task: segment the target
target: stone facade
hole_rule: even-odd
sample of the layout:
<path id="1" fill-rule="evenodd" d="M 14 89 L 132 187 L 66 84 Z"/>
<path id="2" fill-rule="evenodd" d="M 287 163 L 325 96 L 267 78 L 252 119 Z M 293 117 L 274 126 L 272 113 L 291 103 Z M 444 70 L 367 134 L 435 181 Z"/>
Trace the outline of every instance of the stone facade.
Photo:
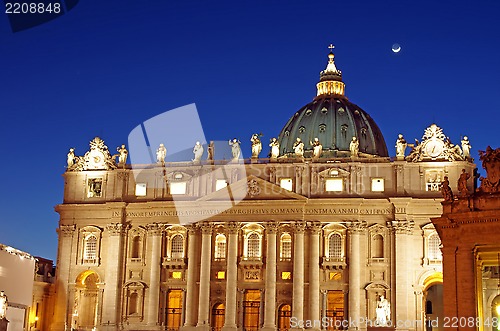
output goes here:
<path id="1" fill-rule="evenodd" d="M 221 165 L 215 164 L 170 163 L 114 169 L 71 171 L 65 173 L 64 202 L 55 208 L 60 215 L 55 313 L 52 330 L 97 328 L 102 329 L 225 329 L 289 329 L 291 317 L 297 320 L 319 320 L 324 317 L 353 321 L 350 327 L 366 328 L 363 319 L 374 320 L 377 301 L 381 294 L 390 300 L 393 320 L 424 322 L 427 281 L 442 271 L 440 254 L 432 237 L 436 233 L 429 218 L 441 215 L 441 194 L 428 179 L 431 173 L 449 176 L 453 190 L 462 168 L 471 174 L 476 166 L 468 161 L 391 162 L 387 157 L 334 162 L 244 162 Z M 172 194 L 173 182 L 185 183 L 183 194 Z M 242 201 L 236 201 L 227 208 L 227 196 L 240 197 Z M 423 330 L 423 325 L 417 323 L 404 329 Z M 226 185 L 216 191 L 217 180 L 226 180 Z M 329 179 L 341 184 L 332 190 Z M 99 192 L 95 191 L 95 182 L 100 183 Z"/>

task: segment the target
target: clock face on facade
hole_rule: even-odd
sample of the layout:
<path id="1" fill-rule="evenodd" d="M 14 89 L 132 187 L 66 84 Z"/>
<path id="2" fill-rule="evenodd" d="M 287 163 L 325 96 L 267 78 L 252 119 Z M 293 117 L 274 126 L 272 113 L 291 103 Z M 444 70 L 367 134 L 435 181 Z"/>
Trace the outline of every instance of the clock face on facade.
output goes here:
<path id="1" fill-rule="evenodd" d="M 89 154 L 89 168 L 96 169 L 100 169 L 104 168 L 105 156 L 102 151 L 96 150 L 91 150 Z"/>
<path id="2" fill-rule="evenodd" d="M 424 149 L 426 154 L 431 157 L 434 158 L 440 156 L 444 149 L 444 143 L 440 140 L 436 140 L 432 139 L 427 142 Z"/>

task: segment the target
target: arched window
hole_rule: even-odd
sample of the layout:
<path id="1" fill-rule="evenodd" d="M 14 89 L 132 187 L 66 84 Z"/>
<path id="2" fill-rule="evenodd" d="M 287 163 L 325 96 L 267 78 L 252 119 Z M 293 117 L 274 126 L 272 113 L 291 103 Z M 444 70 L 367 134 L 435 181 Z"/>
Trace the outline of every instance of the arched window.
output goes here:
<path id="1" fill-rule="evenodd" d="M 131 258 L 138 258 L 140 257 L 140 253 L 141 237 L 138 235 L 133 237 L 132 241 L 131 254 Z"/>
<path id="2" fill-rule="evenodd" d="M 439 237 L 437 234 L 433 234 L 428 237 L 428 253 L 429 259 L 434 260 L 440 260 L 442 259 L 442 255 L 440 250 L 440 246 L 441 242 Z"/>
<path id="3" fill-rule="evenodd" d="M 280 256 L 281 260 L 287 260 L 291 259 L 292 255 L 292 239 L 290 234 L 288 233 L 284 233 L 281 237 L 281 239 Z"/>
<path id="4" fill-rule="evenodd" d="M 329 236 L 328 245 L 328 257 L 331 258 L 341 258 L 342 256 L 342 238 L 340 234 L 338 233 L 333 233 Z"/>
<path id="5" fill-rule="evenodd" d="M 222 234 L 218 234 L 216 237 L 215 242 L 215 259 L 218 260 L 222 260 L 226 258 L 226 236 Z"/>
<path id="6" fill-rule="evenodd" d="M 174 259 L 180 259 L 184 258 L 184 240 L 182 236 L 183 235 L 177 234 L 171 238 L 171 258 Z"/>
<path id="7" fill-rule="evenodd" d="M 87 261 L 95 261 L 97 258 L 97 238 L 95 235 L 91 234 L 92 235 L 87 236 L 85 240 L 84 249 L 84 259 Z"/>
<path id="8" fill-rule="evenodd" d="M 260 256 L 260 238 L 258 234 L 256 233 L 252 233 L 248 236 L 247 241 L 247 257 L 252 258 L 259 258 Z"/>
<path id="9" fill-rule="evenodd" d="M 372 239 L 372 248 L 371 246 L 372 252 L 372 258 L 383 258 L 384 256 L 384 239 L 382 235 L 378 234 L 376 234 Z"/>

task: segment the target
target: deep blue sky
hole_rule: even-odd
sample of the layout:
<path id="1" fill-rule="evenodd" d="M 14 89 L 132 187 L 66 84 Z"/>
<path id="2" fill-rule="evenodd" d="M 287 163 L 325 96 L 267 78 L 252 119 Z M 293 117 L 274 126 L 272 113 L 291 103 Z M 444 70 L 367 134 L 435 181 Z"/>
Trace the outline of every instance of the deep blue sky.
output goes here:
<path id="1" fill-rule="evenodd" d="M 93 136 L 100 135 L 112 151 L 127 140 L 129 132 L 141 122 L 164 111 L 195 102 L 208 140 L 224 140 L 238 136 L 248 156 L 250 135 L 262 131 L 264 141 L 277 135 L 290 116 L 315 96 L 319 72 L 326 66 L 329 43 L 334 42 L 337 67 L 342 70 L 348 98 L 369 113 L 381 128 L 391 154 L 398 133 L 402 132 L 407 140 L 420 139 L 427 126 L 435 121 L 456 144 L 464 134 L 470 137 L 474 156 L 488 145 L 499 148 L 500 74 L 500 1 L 460 1 L 290 1 L 153 1 L 95 1 L 85 0 L 60 18 L 28 30 L 12 34 L 6 15 L 0 13 L 0 26 L 2 71 L 0 75 L 1 144 L 3 185 L 0 195 L 1 217 L 0 242 L 39 256 L 55 259 L 57 251 L 57 228 L 58 216 L 52 208 L 62 201 L 63 179 L 68 148 L 75 147 L 78 155 L 84 155 Z M 391 45 L 401 43 L 402 52 L 392 54 Z"/>

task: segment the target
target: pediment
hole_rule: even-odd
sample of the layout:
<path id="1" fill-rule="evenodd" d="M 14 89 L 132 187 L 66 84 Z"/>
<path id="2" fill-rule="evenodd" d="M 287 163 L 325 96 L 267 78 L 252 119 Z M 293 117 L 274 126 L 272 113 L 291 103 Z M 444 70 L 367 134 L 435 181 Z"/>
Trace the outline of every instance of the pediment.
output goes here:
<path id="1" fill-rule="evenodd" d="M 325 169 L 317 174 L 321 177 L 329 178 L 332 177 L 348 177 L 350 174 L 350 172 L 338 167 L 332 167 Z"/>
<path id="2" fill-rule="evenodd" d="M 307 198 L 299 194 L 284 189 L 277 185 L 252 175 L 250 175 L 219 190 L 206 195 L 196 201 L 229 201 L 229 200 L 237 202 L 243 200 L 306 200 Z"/>

